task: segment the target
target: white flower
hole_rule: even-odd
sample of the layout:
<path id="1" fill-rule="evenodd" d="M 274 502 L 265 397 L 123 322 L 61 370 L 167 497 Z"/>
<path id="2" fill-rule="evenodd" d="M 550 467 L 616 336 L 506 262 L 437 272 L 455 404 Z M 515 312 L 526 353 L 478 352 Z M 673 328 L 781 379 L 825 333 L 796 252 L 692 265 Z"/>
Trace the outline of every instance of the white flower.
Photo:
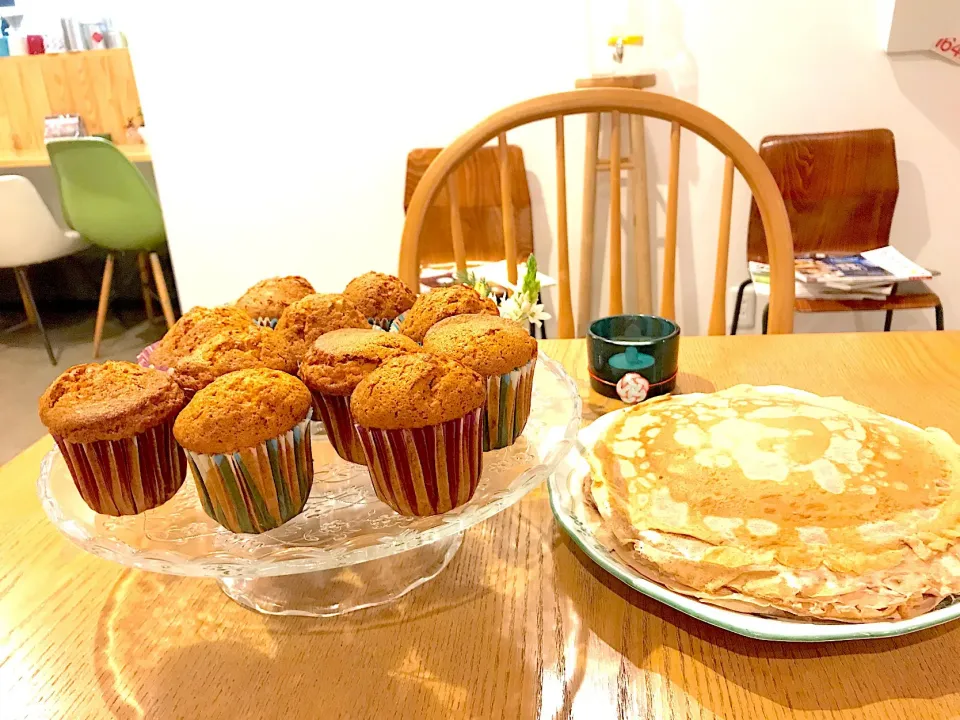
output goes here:
<path id="1" fill-rule="evenodd" d="M 503 301 L 499 307 L 500 315 L 505 318 L 521 322 L 533 323 L 538 329 L 543 321 L 552 317 L 544 311 L 544 305 L 532 301 L 522 293 L 516 293 Z"/>

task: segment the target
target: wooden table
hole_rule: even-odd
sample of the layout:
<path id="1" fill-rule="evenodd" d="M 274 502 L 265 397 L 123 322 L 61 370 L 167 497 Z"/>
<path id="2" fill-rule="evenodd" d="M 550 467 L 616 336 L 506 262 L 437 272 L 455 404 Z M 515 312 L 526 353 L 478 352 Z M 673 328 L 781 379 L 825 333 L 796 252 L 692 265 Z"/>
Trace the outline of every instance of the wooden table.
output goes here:
<path id="1" fill-rule="evenodd" d="M 542 718 L 916 718 L 960 717 L 960 622 L 896 639 L 832 644 L 780 644 L 749 640 L 702 624 L 631 590 L 597 569 L 556 526 L 543 487 L 509 510 L 469 531 L 459 554 L 438 578 L 390 606 L 326 620 L 266 617 L 241 608 L 219 592 L 214 582 L 129 570 L 78 551 L 46 521 L 33 489 L 39 462 L 52 443 L 46 437 L 0 470 L 0 717 L 135 718 Z M 695 338 L 682 341 L 680 390 L 718 389 L 738 382 L 781 383 L 825 394 L 836 393 L 921 425 L 937 425 L 960 437 L 960 332 Z M 585 386 L 585 347 L 581 341 L 543 342 Z M 588 417 L 613 406 L 584 390 Z"/>
<path id="2" fill-rule="evenodd" d="M 0 152 L 0 169 L 50 166 L 50 160 L 46 149 L 15 152 Z M 118 145 L 117 147 L 133 162 L 151 162 L 150 151 L 146 145 Z"/>

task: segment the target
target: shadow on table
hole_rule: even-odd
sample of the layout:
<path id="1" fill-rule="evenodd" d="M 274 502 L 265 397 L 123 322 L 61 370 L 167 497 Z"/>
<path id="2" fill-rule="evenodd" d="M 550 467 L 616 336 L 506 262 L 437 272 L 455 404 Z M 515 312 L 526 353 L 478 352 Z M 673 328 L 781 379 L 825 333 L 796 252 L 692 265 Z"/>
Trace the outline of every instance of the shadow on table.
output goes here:
<path id="1" fill-rule="evenodd" d="M 101 614 L 94 660 L 104 701 L 117 718 L 223 717 L 236 718 L 436 718 L 471 716 L 535 717 L 540 695 L 538 667 L 525 650 L 541 630 L 511 611 L 511 601 L 519 594 L 535 602 L 539 588 L 527 586 L 542 576 L 543 544 L 550 540 L 521 513 L 510 511 L 469 531 L 459 554 L 437 578 L 390 605 L 327 619 L 264 616 L 240 607 L 224 596 L 213 582 L 130 571 L 115 586 Z"/>
<path id="2" fill-rule="evenodd" d="M 939 660 L 952 656 L 943 647 L 960 642 L 960 625 L 954 623 L 895 638 L 829 643 L 788 643 L 754 640 L 725 631 L 694 619 L 633 590 L 602 570 L 557 528 L 554 549 L 555 563 L 567 570 L 556 569 L 562 592 L 570 598 L 585 626 L 622 655 L 640 672 L 628 674 L 631 691 L 667 701 L 672 694 L 677 702 L 692 702 L 724 717 L 747 713 L 747 706 L 755 706 L 756 700 L 742 697 L 760 696 L 785 708 L 834 710 L 862 707 L 891 700 L 958 697 L 960 678 L 948 665 L 939 665 L 930 652 L 933 643 L 939 648 Z M 611 594 L 624 602 L 612 601 Z"/>

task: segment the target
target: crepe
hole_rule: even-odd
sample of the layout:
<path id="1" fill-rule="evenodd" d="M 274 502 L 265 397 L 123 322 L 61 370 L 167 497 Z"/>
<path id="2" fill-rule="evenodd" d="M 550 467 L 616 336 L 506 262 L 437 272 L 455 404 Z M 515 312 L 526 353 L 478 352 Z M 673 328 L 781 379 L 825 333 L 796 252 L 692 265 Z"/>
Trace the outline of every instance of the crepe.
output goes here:
<path id="1" fill-rule="evenodd" d="M 615 543 L 610 547 L 641 574 L 672 589 L 733 610 L 857 622 L 911 617 L 926 612 L 960 589 L 960 449 L 946 433 L 935 429 L 923 430 L 839 398 L 823 398 L 787 388 L 760 388 L 743 385 L 719 392 L 658 399 L 617 413 L 599 441 L 586 454 L 592 473 L 585 489 Z"/>

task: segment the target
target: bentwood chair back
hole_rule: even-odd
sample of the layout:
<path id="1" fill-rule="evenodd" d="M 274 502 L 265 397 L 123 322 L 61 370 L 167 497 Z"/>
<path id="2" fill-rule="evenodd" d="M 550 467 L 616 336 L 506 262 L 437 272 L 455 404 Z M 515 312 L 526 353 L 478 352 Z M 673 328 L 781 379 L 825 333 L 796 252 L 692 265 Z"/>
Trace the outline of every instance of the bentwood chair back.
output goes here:
<path id="1" fill-rule="evenodd" d="M 455 263 L 454 247 L 463 246 L 467 262 L 496 262 L 505 258 L 504 251 L 500 157 L 499 147 L 484 147 L 467 157 L 451 175 L 428 209 L 420 237 L 419 253 L 422 266 Z M 508 181 L 511 190 L 517 253 L 516 261 L 522 264 L 533 251 L 533 225 L 530 193 L 522 149 L 511 145 L 507 151 Z M 443 148 L 418 148 L 408 153 L 404 201 L 405 213 L 422 176 Z M 455 231 L 463 241 L 452 242 Z"/>
<path id="2" fill-rule="evenodd" d="M 770 169 L 784 199 L 793 235 L 794 252 L 798 254 L 815 252 L 853 254 L 889 245 L 892 222 L 899 192 L 899 182 L 894 135 L 888 128 L 837 132 L 768 136 L 760 142 L 759 154 Z M 890 331 L 894 310 L 934 309 L 936 329 L 943 330 L 943 312 L 940 298 L 923 283 L 915 282 L 896 286 L 891 295 L 882 299 L 796 298 L 795 311 L 803 313 L 858 311 L 886 311 L 884 331 Z M 747 260 L 766 263 L 768 255 L 763 224 L 755 203 L 751 210 L 747 239 Z M 738 306 L 746 285 L 748 281 L 738 290 Z M 735 334 L 738 315 L 735 311 L 732 330 Z"/>
<path id="3" fill-rule="evenodd" d="M 136 251 L 144 297 L 149 319 L 152 315 L 147 262 L 148 255 L 162 310 L 168 327 L 172 327 L 175 319 L 157 251 L 165 245 L 166 235 L 161 209 L 157 196 L 135 165 L 113 144 L 101 138 L 87 137 L 48 141 L 46 146 L 57 181 L 64 218 L 68 224 L 86 240 L 107 250 L 94 336 L 94 358 L 98 357 L 101 338 L 109 300 L 115 252 Z"/>
<path id="4" fill-rule="evenodd" d="M 738 169 L 752 191 L 764 229 L 771 267 L 771 297 L 769 327 L 771 333 L 792 333 L 794 294 L 793 250 L 788 216 L 776 182 L 761 157 L 742 136 L 715 116 L 698 107 L 675 98 L 635 89 L 600 88 L 577 90 L 538 97 L 504 108 L 462 135 L 436 157 L 422 177 L 409 203 L 401 244 L 399 275 L 410 288 L 419 290 L 420 238 L 429 206 L 464 160 L 491 140 L 497 139 L 501 158 L 506 157 L 507 131 L 539 120 L 554 119 L 556 139 L 558 285 L 558 336 L 574 337 L 569 264 L 565 156 L 564 120 L 567 115 L 604 112 L 612 114 L 611 161 L 611 203 L 610 294 L 611 314 L 623 313 L 623 293 L 620 202 L 619 117 L 622 113 L 651 117 L 671 123 L 670 163 L 666 213 L 665 246 L 660 315 L 675 320 L 675 300 L 679 167 L 682 128 L 712 143 L 725 157 L 718 249 L 708 333 L 714 335 L 725 334 L 725 303 L 734 171 Z M 512 197 L 507 164 L 501 163 L 504 257 L 516 257 L 516 233 L 509 207 Z M 457 267 L 465 270 L 466 262 L 461 233 L 452 234 Z M 634 258 L 638 271 L 646 272 L 650 258 Z M 516 282 L 516 267 L 507 262 L 508 280 Z M 590 267 L 581 267 L 581 273 L 590 271 Z"/>

